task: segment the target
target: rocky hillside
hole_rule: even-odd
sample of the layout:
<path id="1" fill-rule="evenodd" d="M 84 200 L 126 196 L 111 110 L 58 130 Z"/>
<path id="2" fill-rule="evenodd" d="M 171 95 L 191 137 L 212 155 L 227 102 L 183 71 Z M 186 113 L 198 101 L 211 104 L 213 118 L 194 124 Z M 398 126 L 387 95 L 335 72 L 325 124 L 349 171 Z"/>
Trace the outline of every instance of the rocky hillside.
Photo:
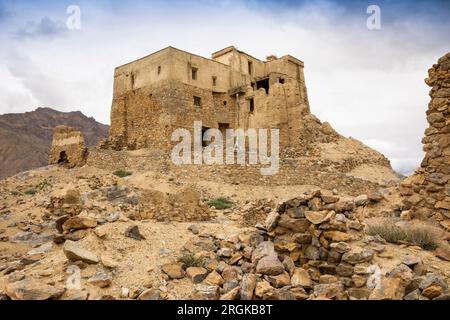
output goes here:
<path id="1" fill-rule="evenodd" d="M 307 186 L 301 189 L 297 186 L 271 190 L 270 198 L 253 186 L 222 185 L 220 189 L 149 172 L 124 174 L 86 165 L 68 170 L 57 166 L 26 172 L 0 181 L 0 299 L 72 299 L 76 300 L 121 299 L 221 299 L 225 300 L 242 299 L 342 300 L 371 299 L 412 300 L 449 299 L 450 249 L 443 231 L 410 219 L 403 213 L 397 219 L 400 200 L 391 187 L 353 197 Z M 250 193 L 261 198 L 249 200 Z M 377 220 L 372 217 L 384 217 L 390 220 Z M 405 239 L 399 236 L 406 231 Z"/>
<path id="2" fill-rule="evenodd" d="M 0 179 L 26 170 L 44 166 L 48 163 L 48 159 L 53 132 L 53 128 L 58 125 L 67 125 L 75 128 L 81 131 L 85 138 L 87 146 L 93 146 L 101 139 L 107 136 L 108 130 L 108 126 L 97 122 L 95 119 L 87 117 L 80 112 L 61 112 L 48 108 L 39 108 L 34 111 L 20 114 L 8 114 L 0 115 Z"/>

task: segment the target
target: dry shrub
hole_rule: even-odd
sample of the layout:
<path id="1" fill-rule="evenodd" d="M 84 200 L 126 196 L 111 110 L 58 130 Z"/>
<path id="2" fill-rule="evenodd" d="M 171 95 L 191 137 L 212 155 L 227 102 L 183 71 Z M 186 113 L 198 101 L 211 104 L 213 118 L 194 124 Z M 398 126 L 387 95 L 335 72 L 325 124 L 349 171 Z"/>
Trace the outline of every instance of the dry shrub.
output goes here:
<path id="1" fill-rule="evenodd" d="M 202 257 L 198 257 L 191 253 L 190 253 L 182 255 L 178 258 L 178 262 L 180 262 L 183 264 L 183 268 L 186 269 L 190 267 L 203 267 L 205 264 L 205 259 Z"/>
<path id="2" fill-rule="evenodd" d="M 414 244 L 421 247 L 426 250 L 434 250 L 439 246 L 440 232 L 437 228 L 428 225 L 420 224 L 416 224 L 406 227 L 405 226 L 406 237 L 406 241 Z"/>
<path id="3" fill-rule="evenodd" d="M 411 244 L 417 245 L 426 250 L 434 250 L 439 246 L 440 230 L 433 226 L 421 223 L 417 223 L 400 226 L 396 225 L 396 219 L 389 218 L 385 219 L 378 219 L 368 223 L 367 234 L 374 236 L 378 235 L 390 243 L 397 243 L 400 241 L 405 241 Z"/>
<path id="4" fill-rule="evenodd" d="M 396 243 L 400 241 L 405 240 L 407 236 L 405 230 L 399 226 L 395 225 L 395 219 L 380 219 L 368 224 L 367 233 L 372 236 L 378 235 L 387 241 L 392 243 Z"/>

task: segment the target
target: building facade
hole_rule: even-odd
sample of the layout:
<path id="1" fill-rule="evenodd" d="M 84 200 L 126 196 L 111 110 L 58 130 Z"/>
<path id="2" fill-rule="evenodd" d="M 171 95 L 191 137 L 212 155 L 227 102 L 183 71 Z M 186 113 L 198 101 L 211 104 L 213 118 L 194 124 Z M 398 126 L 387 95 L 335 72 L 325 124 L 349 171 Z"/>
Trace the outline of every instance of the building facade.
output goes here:
<path id="1" fill-rule="evenodd" d="M 174 144 L 169 140 L 174 129 L 183 128 L 193 131 L 194 121 L 202 121 L 203 129 L 216 128 L 224 132 L 228 128 L 256 129 L 263 128 L 267 129 L 276 128 L 280 129 L 280 146 L 295 146 L 296 130 L 300 129 L 301 116 L 310 113 L 303 69 L 303 62 L 289 55 L 278 58 L 270 55 L 265 62 L 255 58 L 231 46 L 212 54 L 212 60 L 171 47 L 166 48 L 115 69 L 109 145 L 118 150 L 127 149 L 157 148 L 163 151 Z"/>

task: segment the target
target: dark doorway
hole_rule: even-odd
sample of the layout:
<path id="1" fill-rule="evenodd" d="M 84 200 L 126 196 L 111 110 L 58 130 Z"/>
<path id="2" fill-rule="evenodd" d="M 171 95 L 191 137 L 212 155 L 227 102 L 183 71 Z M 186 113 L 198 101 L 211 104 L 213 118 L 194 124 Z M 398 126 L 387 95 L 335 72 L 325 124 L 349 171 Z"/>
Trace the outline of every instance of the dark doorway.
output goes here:
<path id="1" fill-rule="evenodd" d="M 204 147 L 208 146 L 210 142 L 208 141 L 204 141 L 203 139 L 205 136 L 206 131 L 210 128 L 206 127 L 202 127 L 202 147 Z"/>
<path id="2" fill-rule="evenodd" d="M 254 112 L 254 100 L 255 99 L 251 98 L 249 100 L 249 112 L 252 113 Z"/>
<path id="3" fill-rule="evenodd" d="M 256 84 L 257 90 L 261 88 L 264 88 L 266 92 L 266 95 L 269 91 L 269 79 L 267 78 L 268 79 L 264 79 L 256 82 Z"/>
<path id="4" fill-rule="evenodd" d="M 67 155 L 65 151 L 61 151 L 59 156 L 58 163 L 59 164 L 66 164 L 68 163 L 68 159 Z"/>
<path id="5" fill-rule="evenodd" d="M 230 127 L 229 123 L 219 123 L 218 126 L 224 140 L 225 142 L 226 134 L 226 130 L 230 128 Z"/>

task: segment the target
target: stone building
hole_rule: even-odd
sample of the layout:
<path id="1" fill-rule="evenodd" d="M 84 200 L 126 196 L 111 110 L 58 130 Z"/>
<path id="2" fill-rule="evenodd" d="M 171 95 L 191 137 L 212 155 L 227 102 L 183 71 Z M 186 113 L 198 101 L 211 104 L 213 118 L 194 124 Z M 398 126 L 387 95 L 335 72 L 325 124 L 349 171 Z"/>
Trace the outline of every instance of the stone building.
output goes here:
<path id="1" fill-rule="evenodd" d="M 430 94 L 431 100 L 426 113 L 429 126 L 425 131 L 425 136 L 422 141 L 424 145 L 423 148 L 426 154 L 420 166 L 413 175 L 404 180 L 400 187 L 400 192 L 405 197 L 404 204 L 406 209 L 410 210 L 413 217 L 427 219 L 431 217 L 438 221 L 445 229 L 450 230 L 450 53 L 439 59 L 438 63 L 429 69 L 429 76 L 426 80 L 427 84 L 432 87 Z"/>
<path id="2" fill-rule="evenodd" d="M 78 131 L 71 127 L 61 125 L 54 128 L 54 132 L 50 155 L 49 164 L 58 164 L 70 168 L 78 166 L 83 166 L 86 162 L 88 150 L 85 145 L 84 139 L 80 131 Z"/>
<path id="3" fill-rule="evenodd" d="M 117 150 L 127 149 L 156 148 L 163 151 L 172 145 L 170 139 L 173 130 L 180 128 L 193 129 L 194 121 L 202 121 L 203 129 L 216 128 L 224 132 L 228 128 L 256 129 L 261 128 L 280 128 L 280 146 L 295 146 L 296 142 L 292 137 L 300 136 L 294 132 L 300 130 L 300 120 L 303 115 L 310 113 L 303 71 L 304 66 L 303 62 L 289 55 L 278 58 L 270 55 L 266 61 L 262 61 L 231 46 L 212 54 L 212 60 L 171 47 L 160 50 L 145 57 L 116 68 L 114 78 L 114 90 L 111 117 L 111 124 L 108 145 Z"/>

